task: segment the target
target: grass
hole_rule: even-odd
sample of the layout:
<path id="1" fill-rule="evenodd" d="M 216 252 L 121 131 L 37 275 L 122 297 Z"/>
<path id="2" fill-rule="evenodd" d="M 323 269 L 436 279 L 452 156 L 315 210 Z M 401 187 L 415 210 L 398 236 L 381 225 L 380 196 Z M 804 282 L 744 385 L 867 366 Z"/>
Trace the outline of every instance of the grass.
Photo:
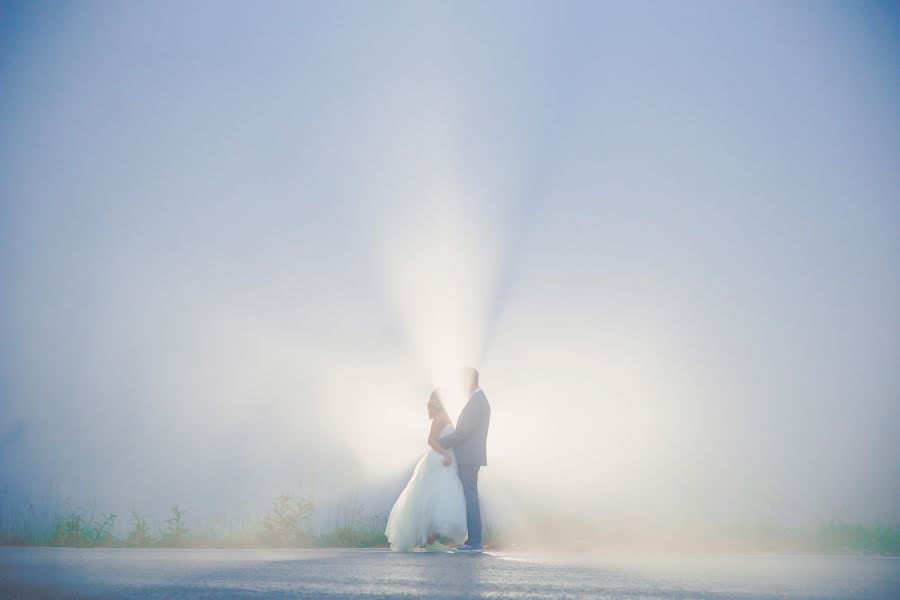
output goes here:
<path id="1" fill-rule="evenodd" d="M 819 528 L 815 535 L 815 545 L 829 552 L 837 554 L 875 554 L 887 556 L 900 556 L 900 529 L 876 522 L 870 526 L 833 521 Z"/>
<path id="2" fill-rule="evenodd" d="M 323 532 L 315 531 L 312 524 L 317 505 L 311 497 L 295 496 L 284 493 L 274 500 L 267 511 L 258 518 L 228 523 L 226 527 L 193 527 L 188 510 L 178 504 L 172 506 L 162 526 L 155 532 L 144 514 L 132 510 L 124 535 L 115 535 L 118 514 L 111 513 L 96 514 L 73 508 L 68 501 L 36 503 L 29 497 L 17 504 L 0 495 L 0 545 L 29 546 L 166 548 L 236 548 L 259 547 L 269 548 L 286 547 L 298 548 L 321 547 L 375 547 L 388 545 L 384 533 L 387 513 L 372 514 L 354 497 L 339 500 L 333 507 L 329 527 Z"/>
<path id="3" fill-rule="evenodd" d="M 372 514 L 367 511 L 356 497 L 351 496 L 338 502 L 331 523 L 329 533 L 316 537 L 316 545 L 320 547 L 376 547 L 387 546 L 388 542 L 384 534 L 388 516 L 388 512 Z"/>
<path id="4" fill-rule="evenodd" d="M 80 514 L 75 511 L 57 520 L 54 535 L 51 541 L 52 545 L 80 547 L 86 547 L 112 545 L 116 540 L 112 532 L 118 515 L 110 513 L 104 514 L 99 518 L 87 520 Z"/>
<path id="5" fill-rule="evenodd" d="M 69 512 L 67 503 L 41 501 L 37 504 L 33 498 L 26 496 L 21 502 L 10 502 L 4 489 L 0 501 L 0 543 L 8 545 L 49 545 L 55 537 L 59 520 Z"/>
<path id="6" fill-rule="evenodd" d="M 173 505 L 159 528 L 155 530 L 143 513 L 133 511 L 117 533 L 118 514 L 74 509 L 69 501 L 37 502 L 27 497 L 18 502 L 11 502 L 8 495 L 0 490 L 0 545 L 33 546 L 167 548 L 330 547 L 372 548 L 388 546 L 384 531 L 388 512 L 370 513 L 355 496 L 344 497 L 326 507 L 326 527 L 318 532 L 313 526 L 313 518 L 320 508 L 311 497 L 282 494 L 273 501 L 266 512 L 259 517 L 209 526 L 191 522 L 190 512 L 179 504 Z M 900 527 L 880 523 L 866 524 L 831 521 L 811 530 L 792 529 L 763 524 L 725 530 L 696 528 L 672 536 L 662 549 L 696 552 L 754 552 L 900 556 Z M 584 522 L 570 532 L 563 522 L 540 523 L 539 519 L 531 523 L 530 530 L 553 531 L 571 542 L 561 547 L 578 548 L 581 541 L 603 543 L 611 538 L 628 539 L 619 532 L 596 530 Z M 513 531 L 498 531 L 488 521 L 485 525 L 485 542 L 494 547 L 514 546 L 519 539 Z"/>

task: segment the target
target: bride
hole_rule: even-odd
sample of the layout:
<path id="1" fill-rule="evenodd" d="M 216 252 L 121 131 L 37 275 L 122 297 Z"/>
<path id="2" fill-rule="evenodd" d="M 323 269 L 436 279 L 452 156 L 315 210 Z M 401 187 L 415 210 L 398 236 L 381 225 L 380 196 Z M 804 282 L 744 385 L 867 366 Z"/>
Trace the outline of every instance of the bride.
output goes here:
<path id="1" fill-rule="evenodd" d="M 429 417 L 432 421 L 428 442 L 430 448 L 418 462 L 410 480 L 392 508 L 385 532 L 393 551 L 408 551 L 423 545 L 427 551 L 450 551 L 448 547 L 439 542 L 440 537 L 464 541 L 466 534 L 466 511 L 462 485 L 458 475 L 458 469 L 453 451 L 442 447 L 437 440 L 455 430 L 443 404 L 437 388 L 430 396 L 427 406 Z"/>

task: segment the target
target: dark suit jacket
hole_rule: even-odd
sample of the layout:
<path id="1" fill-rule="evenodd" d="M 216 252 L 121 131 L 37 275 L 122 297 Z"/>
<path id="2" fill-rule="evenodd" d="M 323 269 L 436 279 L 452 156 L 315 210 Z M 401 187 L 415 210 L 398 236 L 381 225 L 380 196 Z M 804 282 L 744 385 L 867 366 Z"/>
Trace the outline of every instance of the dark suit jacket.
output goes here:
<path id="1" fill-rule="evenodd" d="M 489 403 L 483 391 L 480 390 L 468 400 L 459 417 L 455 432 L 439 439 L 439 443 L 445 448 L 454 448 L 457 462 L 462 465 L 487 465 L 486 446 L 491 410 Z"/>

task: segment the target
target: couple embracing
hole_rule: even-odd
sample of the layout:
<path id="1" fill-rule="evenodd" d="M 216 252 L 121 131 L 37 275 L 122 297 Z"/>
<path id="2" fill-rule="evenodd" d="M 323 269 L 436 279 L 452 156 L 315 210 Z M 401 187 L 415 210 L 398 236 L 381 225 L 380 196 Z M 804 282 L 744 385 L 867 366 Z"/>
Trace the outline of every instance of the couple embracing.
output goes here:
<path id="1" fill-rule="evenodd" d="M 468 367 L 461 372 L 461 383 L 468 399 L 455 428 L 445 409 L 439 390 L 432 392 L 427 405 L 429 417 L 432 421 L 428 442 L 431 448 L 418 462 L 410 480 L 391 510 L 385 533 L 393 551 L 409 551 L 422 546 L 428 551 L 474 554 L 482 553 L 482 527 L 477 483 L 479 468 L 486 465 L 486 446 L 491 410 L 487 399 L 479 384 L 479 375 L 476 369 Z M 454 549 L 441 543 L 442 540 L 466 541 Z"/>

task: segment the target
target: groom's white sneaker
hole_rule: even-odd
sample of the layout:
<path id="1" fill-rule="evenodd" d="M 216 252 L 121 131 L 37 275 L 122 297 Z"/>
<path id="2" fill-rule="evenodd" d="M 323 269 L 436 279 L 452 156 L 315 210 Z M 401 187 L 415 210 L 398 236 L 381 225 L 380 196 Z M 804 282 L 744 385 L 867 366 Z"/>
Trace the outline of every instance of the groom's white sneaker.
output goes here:
<path id="1" fill-rule="evenodd" d="M 479 545 L 475 545 L 463 544 L 455 549 L 453 553 L 472 554 L 478 554 L 483 553 L 483 546 Z"/>

